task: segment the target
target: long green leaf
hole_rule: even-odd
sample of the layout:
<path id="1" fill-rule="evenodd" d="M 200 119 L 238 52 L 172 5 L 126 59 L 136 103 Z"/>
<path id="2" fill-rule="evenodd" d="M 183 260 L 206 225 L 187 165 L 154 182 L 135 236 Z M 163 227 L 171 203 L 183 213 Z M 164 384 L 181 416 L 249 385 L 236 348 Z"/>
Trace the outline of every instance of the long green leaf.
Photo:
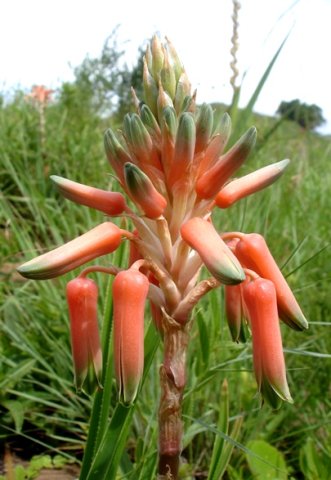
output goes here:
<path id="1" fill-rule="evenodd" d="M 234 137 L 238 136 L 238 132 L 243 132 L 247 127 L 253 112 L 254 107 L 261 92 L 269 76 L 274 65 L 286 42 L 290 33 L 285 36 L 285 38 L 271 60 L 263 74 L 258 84 L 246 106 L 243 110 L 238 117 L 238 120 L 235 125 Z"/>
<path id="2" fill-rule="evenodd" d="M 220 411 L 218 425 L 218 429 L 228 435 L 229 411 L 229 403 L 228 384 L 225 378 L 222 385 L 221 394 Z M 222 457 L 222 453 L 225 441 L 224 437 L 216 436 L 214 443 L 212 455 L 209 472 L 208 480 L 216 480 L 221 477 L 218 476 L 220 468 L 219 465 Z"/>

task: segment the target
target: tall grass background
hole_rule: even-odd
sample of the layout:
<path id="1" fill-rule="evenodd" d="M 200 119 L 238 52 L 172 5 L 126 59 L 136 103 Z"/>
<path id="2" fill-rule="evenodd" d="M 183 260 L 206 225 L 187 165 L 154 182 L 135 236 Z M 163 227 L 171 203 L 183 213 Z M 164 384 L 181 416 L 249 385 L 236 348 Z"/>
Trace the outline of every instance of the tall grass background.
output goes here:
<path id="1" fill-rule="evenodd" d="M 330 221 L 331 201 L 330 138 L 303 130 L 293 123 L 253 114 L 248 120 L 258 128 L 258 142 L 255 152 L 241 169 L 240 175 L 285 158 L 291 158 L 290 168 L 276 184 L 226 211 L 216 211 L 214 218 L 222 231 L 238 230 L 263 233 L 310 323 L 308 332 L 299 333 L 282 328 L 290 388 L 295 402 L 275 412 L 266 406 L 261 408 L 252 371 L 251 343 L 235 344 L 231 341 L 224 315 L 223 293 L 221 289 L 210 292 L 195 311 L 188 361 L 188 383 L 185 395 L 183 416 L 185 425 L 182 478 L 207 478 L 215 440 L 226 457 L 226 448 L 234 450 L 224 478 L 290 478 L 327 479 L 331 468 L 331 370 Z M 75 275 L 71 273 L 60 278 L 41 282 L 23 280 L 14 270 L 17 265 L 84 232 L 104 219 L 102 214 L 62 199 L 53 187 L 48 176 L 55 174 L 104 189 L 118 189 L 103 151 L 103 130 L 116 119 L 99 115 L 92 103 L 81 101 L 78 90 L 64 85 L 46 108 L 46 131 L 45 144 L 40 137 L 38 111 L 19 91 L 13 100 L 0 108 L 0 182 L 1 186 L 0 237 L 0 331 L 0 441 L 15 448 L 24 449 L 27 456 L 37 452 L 59 453 L 71 461 L 80 463 L 87 434 L 87 424 L 91 407 L 91 399 L 74 391 L 64 285 Z M 124 452 L 120 459 L 119 478 L 151 479 L 156 472 L 157 441 L 158 373 L 161 358 L 159 347 L 152 362 L 134 412 Z M 96 273 L 100 293 L 100 322 L 105 308 L 106 293 L 110 287 L 108 278 Z M 127 244 L 103 261 L 126 266 Z M 226 401 L 229 405 L 229 430 L 222 424 Z M 110 417 L 116 405 L 117 396 L 112 383 Z M 215 110 L 221 112 L 227 107 L 215 104 Z M 146 312 L 146 325 L 150 324 L 150 313 Z M 237 110 L 236 118 L 248 114 Z"/>

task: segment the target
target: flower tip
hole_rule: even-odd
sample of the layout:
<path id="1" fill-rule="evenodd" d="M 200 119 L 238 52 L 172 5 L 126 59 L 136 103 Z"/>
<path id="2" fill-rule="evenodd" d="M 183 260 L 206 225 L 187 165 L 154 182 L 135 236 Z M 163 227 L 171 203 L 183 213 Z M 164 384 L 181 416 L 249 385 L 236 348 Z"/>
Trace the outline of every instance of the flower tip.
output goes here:
<path id="1" fill-rule="evenodd" d="M 282 388 L 278 388 L 273 384 L 271 384 L 267 379 L 263 379 L 261 384 L 260 391 L 263 399 L 275 410 L 279 409 L 282 405 L 282 401 L 285 401 L 291 404 L 295 403 L 289 391 L 287 384 Z"/>
<path id="2" fill-rule="evenodd" d="M 40 280 L 51 278 L 48 276 L 48 272 L 45 263 L 40 261 L 38 256 L 37 258 L 31 260 L 23 264 L 16 268 L 17 272 L 22 276 L 29 279 Z"/>
<path id="3" fill-rule="evenodd" d="M 237 285 L 241 283 L 245 280 L 245 273 L 244 271 L 239 264 L 232 262 L 230 262 L 226 269 L 223 263 L 222 268 L 222 270 L 218 276 L 217 273 L 214 273 L 215 278 L 216 278 L 222 283 L 225 285 Z"/>
<path id="4" fill-rule="evenodd" d="M 65 178 L 55 175 L 51 175 L 50 178 L 55 184 L 59 184 L 63 183 L 64 180 L 65 182 Z"/>
<path id="5" fill-rule="evenodd" d="M 276 164 L 281 171 L 285 170 L 288 166 L 290 163 L 290 159 L 284 159 L 280 161 Z"/>
<path id="6" fill-rule="evenodd" d="M 285 312 L 283 309 L 279 308 L 279 316 L 288 326 L 294 330 L 299 331 L 303 331 L 308 329 L 309 325 L 307 320 L 300 309 L 295 315 L 292 311 Z"/>
<path id="7" fill-rule="evenodd" d="M 140 384 L 141 383 L 132 382 L 131 385 L 128 381 L 123 388 L 119 393 L 119 400 L 123 405 L 128 407 L 133 404 L 137 396 Z"/>

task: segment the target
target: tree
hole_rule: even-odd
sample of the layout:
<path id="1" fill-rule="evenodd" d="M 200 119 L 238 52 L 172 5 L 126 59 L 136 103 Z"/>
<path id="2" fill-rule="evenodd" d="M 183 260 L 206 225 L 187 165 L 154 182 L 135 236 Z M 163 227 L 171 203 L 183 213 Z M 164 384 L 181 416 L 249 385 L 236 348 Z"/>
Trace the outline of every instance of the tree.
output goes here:
<path id="1" fill-rule="evenodd" d="M 100 57 L 94 58 L 86 57 L 80 66 L 76 67 L 74 71 L 76 79 L 75 84 L 76 89 L 83 93 L 86 102 L 90 104 L 97 112 L 104 115 L 117 114 L 122 114 L 130 109 L 132 98 L 130 91 L 130 87 L 138 89 L 137 94 L 139 97 L 142 81 L 143 50 L 139 49 L 137 64 L 131 70 L 126 63 L 121 61 L 125 52 L 119 48 L 117 40 L 117 28 L 115 28 L 105 42 Z"/>
<path id="2" fill-rule="evenodd" d="M 319 126 L 325 122 L 325 120 L 322 114 L 322 109 L 318 106 L 314 104 L 309 105 L 309 104 L 304 103 L 297 99 L 288 102 L 282 101 L 277 109 L 277 113 L 281 115 L 281 117 L 293 121 L 297 123 L 302 127 L 308 130 L 312 130 Z"/>

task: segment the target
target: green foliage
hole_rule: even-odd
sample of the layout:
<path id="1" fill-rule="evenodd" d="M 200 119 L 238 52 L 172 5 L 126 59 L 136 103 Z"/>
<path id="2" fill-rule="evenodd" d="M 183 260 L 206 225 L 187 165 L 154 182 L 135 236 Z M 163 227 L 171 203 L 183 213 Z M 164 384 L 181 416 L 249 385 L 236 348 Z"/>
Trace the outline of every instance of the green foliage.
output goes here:
<path id="1" fill-rule="evenodd" d="M 247 461 L 254 478 L 261 480 L 288 480 L 287 467 L 284 458 L 281 452 L 271 445 L 262 440 L 256 440 L 248 443 L 247 447 L 250 451 L 247 455 Z"/>
<path id="2" fill-rule="evenodd" d="M 43 469 L 52 470 L 61 469 L 69 462 L 60 455 L 55 455 L 53 458 L 49 455 L 37 455 L 32 457 L 27 466 L 25 467 L 22 465 L 16 465 L 11 473 L 10 478 L 13 480 L 32 480 L 38 477 L 38 476 Z M 0 475 L 0 480 L 8 480 L 9 476 Z"/>
<path id="3" fill-rule="evenodd" d="M 303 473 L 304 473 L 305 479 L 310 480 L 326 480 L 329 478 L 331 469 L 331 455 L 330 448 L 328 452 L 320 448 L 318 448 L 318 444 L 317 440 L 310 437 L 309 436 L 300 451 L 300 466 Z"/>
<path id="4" fill-rule="evenodd" d="M 95 111 L 102 115 L 113 115 L 117 118 L 122 119 L 123 115 L 129 110 L 132 104 L 131 86 L 136 90 L 138 97 L 141 96 L 142 88 L 142 83 L 143 49 L 140 49 L 136 65 L 130 69 L 122 60 L 124 50 L 119 50 L 117 38 L 117 28 L 115 28 L 104 44 L 100 56 L 94 58 L 86 57 L 80 66 L 76 67 L 74 71 L 75 77 L 75 83 L 66 85 L 67 95 L 73 88 L 74 97 L 76 102 L 83 100 L 83 105 L 88 104 Z"/>
<path id="5" fill-rule="evenodd" d="M 281 117 L 295 122 L 302 127 L 308 130 L 312 130 L 323 124 L 325 120 L 322 113 L 322 109 L 318 106 L 314 104 L 311 105 L 301 102 L 297 99 L 287 102 L 282 100 L 277 110 L 277 112 Z"/>

